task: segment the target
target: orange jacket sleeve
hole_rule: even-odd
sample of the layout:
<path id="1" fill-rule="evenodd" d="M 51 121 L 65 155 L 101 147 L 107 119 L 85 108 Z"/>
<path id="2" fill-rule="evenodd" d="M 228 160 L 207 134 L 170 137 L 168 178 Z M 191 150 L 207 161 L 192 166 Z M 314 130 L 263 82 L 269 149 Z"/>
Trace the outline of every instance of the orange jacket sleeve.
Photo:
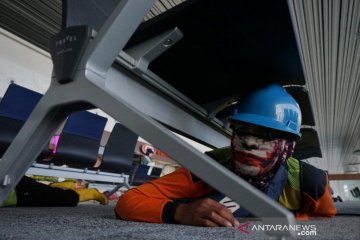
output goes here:
<path id="1" fill-rule="evenodd" d="M 162 223 L 162 211 L 166 203 L 171 202 L 175 199 L 190 198 L 198 198 L 212 191 L 212 188 L 202 181 L 193 181 L 193 178 L 190 172 L 184 168 L 180 168 L 174 172 L 152 181 L 146 183 L 136 188 L 127 191 L 120 197 L 115 208 L 116 215 L 121 219 L 127 220 Z"/>

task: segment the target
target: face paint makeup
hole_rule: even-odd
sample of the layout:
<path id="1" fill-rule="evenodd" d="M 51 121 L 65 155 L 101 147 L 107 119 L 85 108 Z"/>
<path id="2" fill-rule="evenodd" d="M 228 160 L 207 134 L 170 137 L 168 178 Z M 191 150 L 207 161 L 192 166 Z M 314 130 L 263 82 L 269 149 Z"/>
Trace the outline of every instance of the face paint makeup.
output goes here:
<path id="1" fill-rule="evenodd" d="M 231 145 L 233 153 L 234 172 L 242 177 L 255 187 L 263 191 L 264 191 L 275 174 L 280 165 L 285 162 L 287 158 L 291 156 L 295 145 L 295 141 L 284 139 L 264 139 L 251 135 L 233 134 Z"/>
<path id="2" fill-rule="evenodd" d="M 232 141 L 232 146 L 234 157 L 234 161 L 235 171 L 245 176 L 258 176 L 263 174 L 269 171 L 278 161 L 285 147 L 286 140 L 282 139 L 269 140 L 265 140 L 254 136 L 249 135 L 243 136 L 234 135 Z"/>

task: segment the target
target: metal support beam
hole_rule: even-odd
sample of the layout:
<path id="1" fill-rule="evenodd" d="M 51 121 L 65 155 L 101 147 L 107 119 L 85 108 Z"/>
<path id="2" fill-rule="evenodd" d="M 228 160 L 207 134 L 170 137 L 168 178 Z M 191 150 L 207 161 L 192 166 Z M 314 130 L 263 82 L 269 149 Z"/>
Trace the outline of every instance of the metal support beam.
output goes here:
<path id="1" fill-rule="evenodd" d="M 140 1 L 126 0 L 121 0 L 108 19 L 101 28 L 93 42 L 91 43 L 83 57 L 83 62 L 82 66 L 86 66 L 87 68 L 92 70 L 104 77 L 120 51 L 122 50 L 127 42 L 135 31 L 139 24 L 143 21 L 144 17 L 152 6 L 154 5 L 155 0 L 144 0 Z"/>
<path id="2" fill-rule="evenodd" d="M 43 164 L 33 164 L 26 172 L 27 175 L 50 176 L 48 177 L 59 177 L 77 179 L 81 179 L 91 181 L 97 181 L 120 184 L 120 186 L 128 186 L 129 175 L 124 174 L 120 174 L 110 173 L 99 171 L 85 169 L 81 169 L 66 167 Z"/>
<path id="3" fill-rule="evenodd" d="M 215 148 L 223 147 L 228 145 L 231 131 L 226 123 L 216 118 L 210 118 L 207 110 L 197 104 L 177 90 L 147 68 L 144 72 L 137 67 L 136 61 L 134 58 L 123 51 L 121 51 L 115 62 L 119 64 L 139 76 L 137 83 L 129 83 L 134 81 L 133 77 L 129 78 L 130 80 L 128 85 L 133 85 L 134 92 L 144 94 L 144 98 L 139 98 L 135 95 L 126 94 L 131 98 L 131 102 L 148 114 L 150 109 L 159 114 L 158 118 L 152 111 L 149 115 L 173 129 L 178 130 L 179 134 L 185 134 L 193 140 Z M 154 105 L 159 97 L 155 96 L 154 92 L 149 89 L 156 89 L 156 92 L 161 92 L 161 96 L 168 104 L 171 103 L 174 107 L 186 110 L 193 119 L 199 122 L 203 125 L 212 126 L 207 128 L 207 131 L 203 131 L 203 127 L 199 128 L 192 128 L 190 135 L 186 128 L 187 124 L 186 123 L 190 121 L 176 121 L 182 123 L 179 125 L 175 122 L 164 122 L 169 116 L 167 109 L 159 112 L 159 108 Z M 179 119 L 176 115 L 173 115 L 172 120 Z"/>
<path id="4" fill-rule="evenodd" d="M 160 35 L 150 39 L 131 48 L 126 50 L 126 54 L 127 53 L 135 59 L 135 65 L 134 67 L 142 72 L 144 72 L 148 69 L 148 65 L 155 59 L 181 39 L 183 35 L 181 31 L 177 27 L 164 33 Z"/>
<path id="5" fill-rule="evenodd" d="M 106 86 L 112 86 L 108 88 L 111 93 L 119 95 L 127 102 L 139 111 L 178 131 L 195 139 L 209 146 L 212 146 L 218 148 L 230 145 L 229 144 L 229 137 L 226 133 L 219 131 L 223 129 L 213 124 L 204 124 L 204 121 L 208 119 L 204 116 L 202 120 L 194 114 L 192 115 L 164 97 L 153 91 L 144 85 L 143 80 L 135 76 L 127 70 L 123 68 L 110 68 L 107 74 L 106 81 Z"/>
<path id="6" fill-rule="evenodd" d="M 131 94 L 141 99 L 143 95 L 137 95 L 130 80 L 137 81 L 138 76 L 129 69 L 117 66 L 109 68 L 116 56 L 135 29 L 137 25 L 151 6 L 150 1 L 134 1 L 128 0 L 120 3 L 88 48 L 74 77 L 73 81 L 60 85 L 54 78 L 49 89 L 35 108 L 33 112 L 0 161 L 0 182 L 0 202 L 1 204 L 44 147 L 52 134 L 66 116 L 75 111 L 88 109 L 92 107 L 98 107 L 119 121 L 132 131 L 149 141 L 162 151 L 167 153 L 182 165 L 219 191 L 243 206 L 255 215 L 262 218 L 264 224 L 279 225 L 293 225 L 296 221 L 291 213 L 242 179 L 206 155 L 200 152 L 174 134 L 161 124 L 148 115 L 140 105 L 129 100 Z M 170 105 L 160 103 L 158 107 L 161 114 L 157 116 L 172 122 L 174 117 L 185 116 L 179 121 L 188 121 L 177 124 L 184 126 L 193 126 L 193 118 L 186 116 L 186 111 L 176 108 L 166 116 L 166 111 L 170 109 Z M 276 231 L 267 233 L 276 236 L 293 236 L 294 232 L 290 231 L 282 232 Z M 176 115 L 172 115 L 175 111 L 179 111 Z M 150 95 L 146 100 L 151 99 Z M 123 27 L 127 25 L 132 27 Z"/>

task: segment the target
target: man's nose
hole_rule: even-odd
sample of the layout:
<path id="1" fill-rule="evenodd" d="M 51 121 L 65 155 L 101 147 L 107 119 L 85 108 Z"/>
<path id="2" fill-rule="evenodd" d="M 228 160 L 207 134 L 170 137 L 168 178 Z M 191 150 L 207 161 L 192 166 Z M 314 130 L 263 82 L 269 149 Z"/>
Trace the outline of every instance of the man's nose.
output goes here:
<path id="1" fill-rule="evenodd" d="M 244 147 L 247 151 L 248 150 L 258 149 L 258 140 L 257 138 L 252 136 L 248 136 L 244 142 Z"/>

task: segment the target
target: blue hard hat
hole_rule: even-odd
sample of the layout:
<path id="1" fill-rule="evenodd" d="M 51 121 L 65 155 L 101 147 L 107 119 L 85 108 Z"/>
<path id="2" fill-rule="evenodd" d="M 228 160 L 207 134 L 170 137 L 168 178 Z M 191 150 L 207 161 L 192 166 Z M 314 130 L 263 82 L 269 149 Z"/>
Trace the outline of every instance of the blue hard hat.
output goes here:
<path id="1" fill-rule="evenodd" d="M 301 137 L 300 129 L 301 125 L 301 113 L 299 105 L 291 95 L 286 92 L 284 88 L 277 84 L 271 84 L 266 87 L 257 89 L 239 100 L 232 115 L 228 118 L 232 121 L 239 121 L 282 131 Z"/>

